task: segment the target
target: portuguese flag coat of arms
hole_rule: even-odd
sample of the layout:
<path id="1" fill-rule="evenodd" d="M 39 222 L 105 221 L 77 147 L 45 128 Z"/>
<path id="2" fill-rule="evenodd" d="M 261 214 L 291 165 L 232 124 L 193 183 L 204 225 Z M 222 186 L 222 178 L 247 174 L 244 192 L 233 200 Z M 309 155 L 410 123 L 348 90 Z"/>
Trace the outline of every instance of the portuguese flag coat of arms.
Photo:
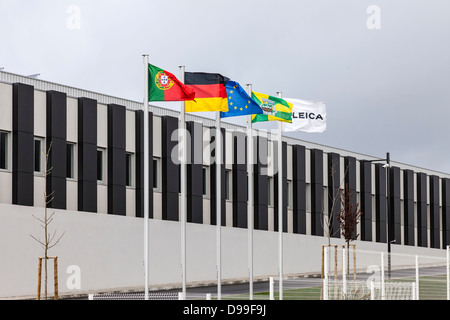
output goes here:
<path id="1" fill-rule="evenodd" d="M 193 100 L 195 97 L 195 93 L 193 89 L 186 86 L 177 79 L 172 73 L 150 64 L 148 64 L 148 91 L 149 101 L 184 101 Z"/>

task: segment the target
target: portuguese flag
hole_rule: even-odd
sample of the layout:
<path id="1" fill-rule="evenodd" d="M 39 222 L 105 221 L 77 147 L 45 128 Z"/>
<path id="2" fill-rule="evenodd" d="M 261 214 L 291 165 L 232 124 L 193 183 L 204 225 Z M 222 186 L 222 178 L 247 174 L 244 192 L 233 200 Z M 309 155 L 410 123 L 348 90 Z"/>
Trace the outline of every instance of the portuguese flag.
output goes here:
<path id="1" fill-rule="evenodd" d="M 252 116 L 252 123 L 256 122 L 269 121 L 279 121 L 291 123 L 292 121 L 292 104 L 280 98 L 267 95 L 262 93 L 252 92 L 252 99 L 257 102 L 263 111 L 263 114 L 256 114 Z"/>
<path id="2" fill-rule="evenodd" d="M 220 111 L 224 112 L 228 111 L 228 106 L 226 84 L 229 80 L 228 78 L 216 73 L 190 72 L 185 72 L 185 85 L 194 90 L 195 94 L 195 100 L 191 101 L 186 101 L 185 106 L 185 111 L 189 112 Z"/>
<path id="3" fill-rule="evenodd" d="M 148 64 L 148 89 L 149 101 L 178 101 L 193 100 L 195 96 L 194 91 L 190 88 L 187 87 L 182 83 L 171 73 L 155 66 Z"/>

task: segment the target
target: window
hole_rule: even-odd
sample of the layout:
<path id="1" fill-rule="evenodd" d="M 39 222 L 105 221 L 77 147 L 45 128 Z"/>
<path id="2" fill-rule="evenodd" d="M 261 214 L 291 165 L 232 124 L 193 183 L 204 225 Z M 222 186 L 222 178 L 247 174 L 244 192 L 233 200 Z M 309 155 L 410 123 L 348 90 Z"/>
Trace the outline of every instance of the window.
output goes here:
<path id="1" fill-rule="evenodd" d="M 101 182 L 105 182 L 105 164 L 105 151 L 106 150 L 98 148 L 100 149 L 97 149 L 97 181 Z"/>
<path id="2" fill-rule="evenodd" d="M 132 187 L 133 181 L 133 154 L 127 153 L 126 156 L 126 186 L 131 187 Z"/>
<path id="3" fill-rule="evenodd" d="M 74 156 L 75 150 L 75 145 L 72 143 L 67 143 L 66 148 L 66 178 L 73 179 L 75 178 L 75 154 Z"/>
<path id="4" fill-rule="evenodd" d="M 8 168 L 8 134 L 9 133 L 0 131 L 0 169 L 7 170 Z"/>
<path id="5" fill-rule="evenodd" d="M 43 171 L 43 157 L 44 157 L 43 153 L 45 152 L 43 148 L 44 148 L 44 139 L 42 138 L 35 138 L 34 141 L 34 172 L 42 173 Z"/>

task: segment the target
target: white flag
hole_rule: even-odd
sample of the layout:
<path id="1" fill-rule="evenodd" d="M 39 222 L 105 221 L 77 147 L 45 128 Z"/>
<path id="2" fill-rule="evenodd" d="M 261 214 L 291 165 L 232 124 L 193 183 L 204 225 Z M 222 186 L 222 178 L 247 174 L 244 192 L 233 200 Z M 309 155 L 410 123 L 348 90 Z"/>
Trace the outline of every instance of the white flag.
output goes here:
<path id="1" fill-rule="evenodd" d="M 296 99 L 282 98 L 286 101 L 293 104 L 292 119 L 292 123 L 283 123 L 283 131 L 293 131 L 316 132 L 324 132 L 326 129 L 326 107 L 324 102 L 320 101 L 312 101 Z"/>

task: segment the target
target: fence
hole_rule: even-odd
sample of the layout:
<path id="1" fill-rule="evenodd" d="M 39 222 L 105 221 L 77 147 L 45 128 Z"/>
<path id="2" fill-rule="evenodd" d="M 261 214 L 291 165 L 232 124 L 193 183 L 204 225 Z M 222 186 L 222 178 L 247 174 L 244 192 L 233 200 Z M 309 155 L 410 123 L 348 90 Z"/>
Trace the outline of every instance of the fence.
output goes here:
<path id="1" fill-rule="evenodd" d="M 375 252 L 359 250 L 354 251 L 354 259 L 349 259 L 351 249 L 343 248 L 339 250 L 330 250 L 327 246 L 324 251 L 322 281 L 320 298 L 325 300 L 346 299 L 389 300 L 442 300 L 450 298 L 449 267 L 449 251 L 447 247 L 447 256 L 425 256 L 380 252 Z"/>
<path id="2" fill-rule="evenodd" d="M 111 293 L 93 294 L 89 294 L 88 299 L 91 300 L 145 300 L 145 294 L 142 292 L 133 292 L 131 293 Z M 182 300 L 181 294 L 177 292 L 157 292 L 153 293 L 148 293 L 148 300 Z"/>
<path id="3" fill-rule="evenodd" d="M 430 256 L 379 252 L 359 250 L 355 247 L 335 247 L 324 247 L 322 258 L 322 269 L 312 276 L 284 277 L 283 282 L 283 300 L 290 300 L 433 300 L 450 300 L 450 251 L 449 247 L 438 256 Z M 180 292 L 161 292 L 149 293 L 148 300 L 210 300 L 218 298 L 214 295 L 214 287 L 211 293 L 205 293 L 204 289 L 188 288 L 185 298 Z M 279 280 L 271 276 L 268 281 L 258 282 L 258 290 L 254 289 L 253 300 L 279 300 Z M 104 294 L 90 295 L 89 300 L 121 300 L 126 299 L 141 300 L 145 298 L 143 293 L 123 293 L 121 294 Z M 248 287 L 242 284 L 232 293 L 222 292 L 221 296 L 222 300 L 249 300 Z"/>

